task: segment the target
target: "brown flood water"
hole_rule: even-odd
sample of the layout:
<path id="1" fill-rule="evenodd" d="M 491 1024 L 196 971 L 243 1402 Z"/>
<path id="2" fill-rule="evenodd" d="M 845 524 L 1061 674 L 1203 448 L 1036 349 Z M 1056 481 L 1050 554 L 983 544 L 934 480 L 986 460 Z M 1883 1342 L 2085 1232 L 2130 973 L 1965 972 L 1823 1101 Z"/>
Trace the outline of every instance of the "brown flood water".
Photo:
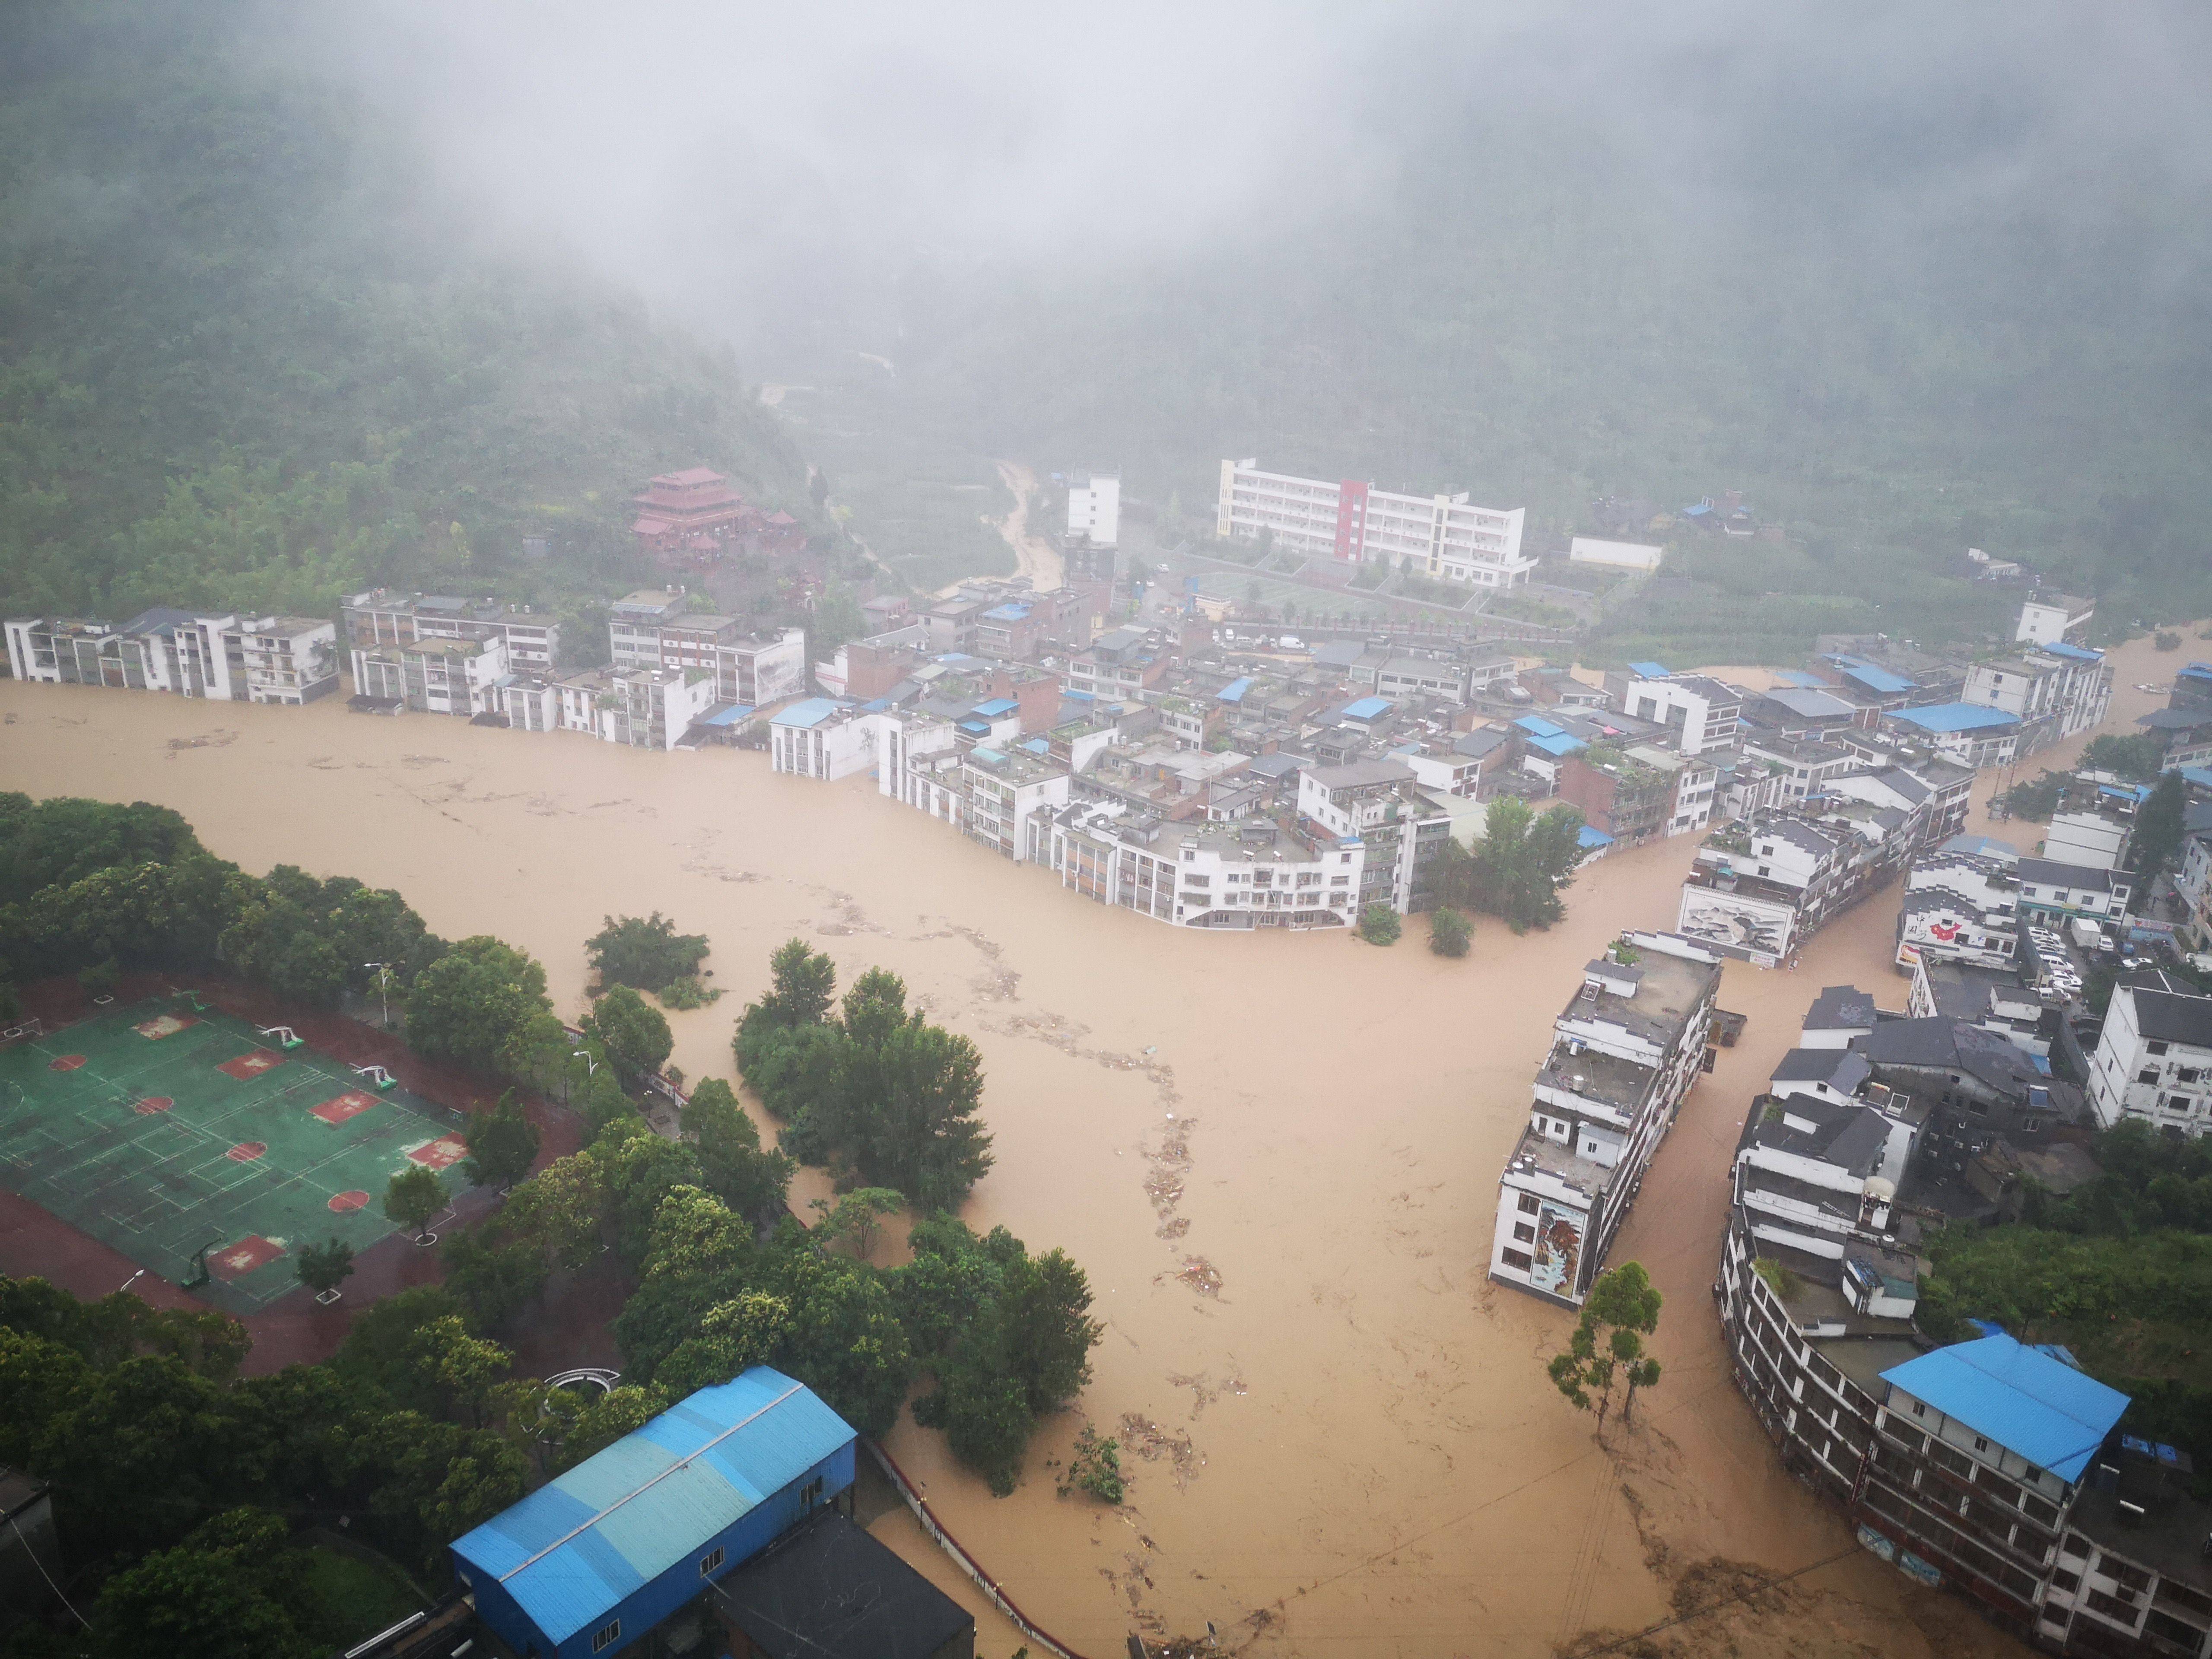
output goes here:
<path id="1" fill-rule="evenodd" d="M 184 812 L 214 850 L 257 871 L 283 860 L 396 887 L 447 937 L 492 931 L 538 955 L 565 1012 L 581 1005 L 584 940 L 607 913 L 662 910 L 712 939 L 723 1002 L 672 1018 L 686 1073 L 728 1076 L 734 1015 L 763 987 L 769 951 L 796 933 L 831 951 L 847 979 L 872 963 L 896 969 L 933 1017 L 973 1036 L 986 1056 L 998 1162 L 966 1217 L 1067 1251 L 1087 1269 L 1107 1331 L 1080 1408 L 1047 1425 L 1018 1493 L 995 1501 L 909 1421 L 890 1443 L 953 1529 L 1041 1624 L 1095 1659 L 1122 1651 L 1126 1633 L 1221 1632 L 1222 1645 L 1275 1655 L 1525 1655 L 1638 1630 L 1749 1584 L 1730 1564 L 1802 1576 L 1658 1636 L 1649 1651 L 1920 1655 L 2019 1651 L 1953 1601 L 1920 1591 L 1851 1546 L 1847 1528 L 1783 1474 L 1728 1375 L 1710 1297 L 1731 1149 L 1743 1111 L 1820 985 L 1852 980 L 1899 1006 L 1905 991 L 1891 964 L 1894 903 L 1877 897 L 1817 938 L 1795 972 L 1729 966 L 1722 1002 L 1751 1017 L 1666 1144 L 1613 1259 L 1642 1259 L 1666 1293 L 1662 1383 L 1603 1447 L 1542 1374 L 1571 1320 L 1483 1278 L 1498 1169 L 1525 1116 L 1529 1078 L 1581 964 L 1621 927 L 1671 927 L 1690 838 L 1613 856 L 1578 878 L 1562 927 L 1521 939 L 1485 918 L 1469 960 L 1431 956 L 1418 923 L 1389 951 L 1337 936 L 1192 934 L 1091 904 L 878 797 L 864 779 L 831 787 L 773 776 L 755 753 L 643 754 L 572 737 L 485 730 L 441 717 L 356 718 L 334 700 L 301 712 L 0 681 L 0 788 L 162 802 Z M 1122 1510 L 1055 1496 L 1052 1472 L 1085 1418 L 1121 1437 L 1133 1480 Z M 1019 1638 L 896 1516 L 877 1530 L 984 1615 L 979 1651 L 1005 1659 Z M 2173 664 L 2143 644 L 2121 653 L 2113 729 L 2160 701 L 2126 689 Z"/>

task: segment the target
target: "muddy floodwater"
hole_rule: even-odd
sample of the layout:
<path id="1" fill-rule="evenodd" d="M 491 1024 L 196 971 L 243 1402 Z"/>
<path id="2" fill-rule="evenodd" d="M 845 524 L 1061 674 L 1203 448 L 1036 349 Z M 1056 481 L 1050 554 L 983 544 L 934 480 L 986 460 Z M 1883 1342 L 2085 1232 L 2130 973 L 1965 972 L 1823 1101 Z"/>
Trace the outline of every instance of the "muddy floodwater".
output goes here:
<path id="1" fill-rule="evenodd" d="M 830 951 L 846 980 L 874 963 L 896 969 L 931 1017 L 974 1037 L 986 1058 L 997 1162 L 965 1217 L 1069 1252 L 1087 1270 L 1107 1331 L 1080 1407 L 1047 1426 L 1016 1495 L 996 1501 L 908 1421 L 890 1443 L 955 1532 L 1042 1625 L 1092 1659 L 1123 1652 L 1127 1634 L 1219 1633 L 1224 1648 L 1294 1655 L 1524 1655 L 1587 1649 L 1692 1613 L 1620 1651 L 1924 1655 L 2017 1651 L 1954 1601 L 1920 1590 L 1852 1546 L 1848 1529 L 1784 1474 L 1729 1376 L 1711 1298 L 1731 1149 L 1746 1108 L 1820 986 L 1851 981 L 1901 1007 L 1905 985 L 1891 964 L 1895 894 L 1875 897 L 1814 939 L 1794 972 L 1729 966 L 1721 1000 L 1750 1024 L 1690 1099 L 1611 1258 L 1643 1260 L 1663 1291 L 1662 1382 L 1601 1445 L 1543 1375 L 1570 1317 L 1484 1279 L 1499 1168 L 1526 1115 L 1530 1076 L 1584 961 L 1622 927 L 1670 927 L 1692 838 L 1614 855 L 1581 875 L 1562 927 L 1521 939 L 1485 918 L 1467 961 L 1429 954 L 1418 921 L 1387 951 L 1339 935 L 1189 933 L 1087 902 L 878 797 L 866 778 L 833 786 L 771 775 L 762 755 L 639 753 L 577 737 L 510 732 L 437 716 L 356 717 L 337 700 L 297 711 L 0 681 L 0 788 L 161 802 L 183 811 L 213 850 L 258 872 L 281 860 L 398 888 L 442 935 L 495 933 L 538 956 L 564 1012 L 581 1007 L 585 939 L 608 914 L 661 910 L 712 939 L 720 1005 L 671 1017 L 687 1074 L 727 1076 L 735 1013 L 763 985 L 769 950 L 795 933 Z M 1085 1419 L 1121 1438 L 1130 1497 L 1120 1510 L 1056 1496 L 1053 1469 Z M 2145 642 L 2120 653 L 2112 730 L 2161 701 L 2128 688 L 2172 671 Z M 917 1531 L 893 1517 L 878 1529 L 949 1589 L 960 1584 Z M 1006 1659 L 1019 1638 L 988 1614 L 978 1651 Z"/>

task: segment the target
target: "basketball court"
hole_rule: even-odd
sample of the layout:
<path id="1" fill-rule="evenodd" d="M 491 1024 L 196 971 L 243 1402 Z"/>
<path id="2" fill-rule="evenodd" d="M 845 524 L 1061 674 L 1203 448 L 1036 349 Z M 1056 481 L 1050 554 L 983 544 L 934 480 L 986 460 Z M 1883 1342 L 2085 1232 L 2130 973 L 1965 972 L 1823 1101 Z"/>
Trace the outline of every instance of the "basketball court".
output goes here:
<path id="1" fill-rule="evenodd" d="M 198 1003 L 189 995 L 104 1009 L 93 1018 L 0 1052 L 0 1183 L 174 1284 L 188 1281 L 204 1246 L 209 1280 L 197 1292 L 233 1314 L 252 1314 L 296 1287 L 295 1249 L 336 1236 L 361 1251 L 396 1232 L 380 1206 L 391 1176 L 414 1165 L 439 1170 L 457 1194 L 466 1182 L 453 1167 L 468 1154 L 459 1117 L 395 1086 L 384 1089 L 342 1062 Z"/>

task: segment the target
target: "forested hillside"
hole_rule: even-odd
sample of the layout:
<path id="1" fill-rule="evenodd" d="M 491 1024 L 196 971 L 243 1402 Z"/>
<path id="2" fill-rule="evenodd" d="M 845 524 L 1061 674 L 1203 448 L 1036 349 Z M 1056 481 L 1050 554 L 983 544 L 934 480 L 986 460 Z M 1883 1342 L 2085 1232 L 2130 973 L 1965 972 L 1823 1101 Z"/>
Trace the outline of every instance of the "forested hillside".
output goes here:
<path id="1" fill-rule="evenodd" d="M 1988 594 L 1951 580 L 1972 544 L 2099 595 L 2112 624 L 2212 610 L 2212 292 L 2203 180 L 2107 109 L 2108 131 L 2069 130 L 1995 58 L 1948 66 L 1985 76 L 1978 96 L 1954 95 L 1940 67 L 1911 92 L 1761 82 L 1717 64 L 1656 66 L 1576 108 L 1516 88 L 1486 88 L 1437 125 L 1391 134 L 1402 164 L 1329 213 L 1289 191 L 1247 204 L 1206 245 L 1125 256 L 1103 235 L 1093 258 L 954 281 L 907 270 L 896 285 L 897 398 L 918 423 L 1048 467 L 1121 465 L 1127 492 L 1203 522 L 1223 456 L 1529 507 L 1531 542 L 1542 551 L 1589 523 L 1593 496 L 1637 497 L 1665 512 L 1734 488 L 1790 539 L 1692 556 L 1692 585 L 1638 608 L 1615 644 L 1803 639 L 1822 629 L 1894 627 L 1974 635 L 1993 625 Z M 849 366 L 854 404 L 888 408 L 889 384 Z M 1434 90 L 1412 74 L 1392 94 L 1422 106 Z"/>
<path id="2" fill-rule="evenodd" d="M 0 7 L 0 607 L 128 613 L 155 602 L 329 615 L 342 589 L 382 581 L 539 599 L 629 574 L 628 496 L 653 472 L 704 462 L 725 469 L 756 500 L 808 515 L 805 463 L 744 383 L 732 355 L 660 326 L 636 298 L 586 280 L 573 251 L 518 244 L 434 192 L 422 157 L 338 88 L 257 57 L 253 9 L 91 0 Z M 551 538 L 551 561 L 520 564 L 525 536 Z"/>

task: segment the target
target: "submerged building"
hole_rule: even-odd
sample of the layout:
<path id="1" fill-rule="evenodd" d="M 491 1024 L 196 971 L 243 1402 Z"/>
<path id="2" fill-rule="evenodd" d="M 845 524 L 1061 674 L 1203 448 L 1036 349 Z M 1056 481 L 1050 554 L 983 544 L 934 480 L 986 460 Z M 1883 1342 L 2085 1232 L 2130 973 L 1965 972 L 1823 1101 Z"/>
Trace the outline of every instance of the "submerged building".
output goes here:
<path id="1" fill-rule="evenodd" d="M 1703 1068 L 1722 970 L 1720 955 L 1698 942 L 1669 933 L 1629 933 L 1606 956 L 1587 964 L 1581 984 L 1553 1024 L 1554 1042 L 1534 1081 L 1529 1121 L 1503 1173 L 1488 1269 L 1492 1279 L 1570 1305 L 1579 1305 L 1601 1271 L 1613 1236 L 1632 1205 L 1646 1167 Z"/>

